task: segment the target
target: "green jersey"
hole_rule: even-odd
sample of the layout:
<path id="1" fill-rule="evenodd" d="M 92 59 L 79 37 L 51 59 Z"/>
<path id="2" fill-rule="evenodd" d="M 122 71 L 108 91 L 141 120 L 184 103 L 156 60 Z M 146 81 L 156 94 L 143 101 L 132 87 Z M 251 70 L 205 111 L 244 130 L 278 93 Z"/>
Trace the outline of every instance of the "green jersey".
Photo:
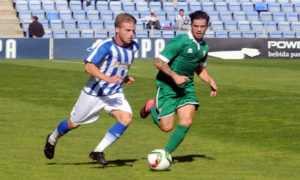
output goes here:
<path id="1" fill-rule="evenodd" d="M 156 85 L 159 87 L 165 86 L 166 84 L 173 89 L 184 88 L 189 87 L 194 84 L 193 81 L 194 73 L 196 69 L 199 65 L 202 66 L 206 66 L 206 61 L 209 48 L 204 40 L 198 43 L 194 38 L 190 30 L 189 33 L 176 36 L 169 42 L 161 53 L 158 57 L 159 58 L 168 64 L 173 71 L 180 75 L 187 76 L 190 80 L 186 83 L 180 86 L 176 85 L 172 78 L 166 75 L 162 72 L 159 72 L 156 79 Z"/>

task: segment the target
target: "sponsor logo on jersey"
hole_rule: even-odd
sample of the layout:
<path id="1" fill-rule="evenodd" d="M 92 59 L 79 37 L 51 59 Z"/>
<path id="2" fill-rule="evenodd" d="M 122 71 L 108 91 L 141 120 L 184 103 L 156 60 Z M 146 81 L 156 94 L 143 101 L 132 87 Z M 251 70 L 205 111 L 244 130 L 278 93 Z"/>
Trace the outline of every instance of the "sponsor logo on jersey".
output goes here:
<path id="1" fill-rule="evenodd" d="M 189 48 L 187 53 L 192 54 L 190 53 L 194 53 L 193 52 L 192 48 Z"/>

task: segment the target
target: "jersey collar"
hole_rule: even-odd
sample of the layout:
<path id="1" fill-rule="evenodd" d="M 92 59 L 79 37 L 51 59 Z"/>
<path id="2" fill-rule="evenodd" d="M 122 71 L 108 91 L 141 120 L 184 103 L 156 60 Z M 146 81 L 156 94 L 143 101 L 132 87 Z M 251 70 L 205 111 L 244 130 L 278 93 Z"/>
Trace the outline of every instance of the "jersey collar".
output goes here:
<path id="1" fill-rule="evenodd" d="M 192 39 L 197 45 L 198 50 L 200 50 L 200 46 L 202 43 L 203 41 L 203 37 L 202 39 L 199 43 L 197 42 L 192 34 L 191 30 L 189 31 L 187 32 L 189 33 L 187 33 L 191 41 Z"/>

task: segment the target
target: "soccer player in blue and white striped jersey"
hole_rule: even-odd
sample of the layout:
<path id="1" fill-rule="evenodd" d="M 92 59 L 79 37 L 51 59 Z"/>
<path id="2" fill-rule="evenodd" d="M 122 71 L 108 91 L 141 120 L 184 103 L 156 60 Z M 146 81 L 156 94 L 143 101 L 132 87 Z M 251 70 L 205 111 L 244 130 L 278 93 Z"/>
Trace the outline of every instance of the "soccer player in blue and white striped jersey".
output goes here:
<path id="1" fill-rule="evenodd" d="M 98 43 L 87 56 L 85 59 L 85 69 L 91 76 L 81 92 L 81 93 L 74 107 L 70 117 L 60 123 L 53 133 L 48 135 L 44 151 L 45 155 L 48 159 L 52 159 L 54 155 L 55 146 L 59 137 L 63 136 L 65 134 L 70 130 L 78 127 L 83 124 L 94 122 L 99 118 L 99 112 L 103 109 L 108 113 L 115 117 L 116 122 L 106 134 L 102 140 L 94 150 L 89 155 L 90 158 L 103 165 L 107 165 L 103 151 L 123 134 L 132 120 L 132 111 L 130 106 L 124 95 L 123 83 L 130 84 L 134 82 L 134 78 L 127 75 L 127 74 L 134 59 L 134 55 L 139 46 L 133 39 L 135 29 L 136 19 L 128 13 L 121 13 L 116 17 L 115 26 L 116 35 L 112 38 L 107 39 Z"/>

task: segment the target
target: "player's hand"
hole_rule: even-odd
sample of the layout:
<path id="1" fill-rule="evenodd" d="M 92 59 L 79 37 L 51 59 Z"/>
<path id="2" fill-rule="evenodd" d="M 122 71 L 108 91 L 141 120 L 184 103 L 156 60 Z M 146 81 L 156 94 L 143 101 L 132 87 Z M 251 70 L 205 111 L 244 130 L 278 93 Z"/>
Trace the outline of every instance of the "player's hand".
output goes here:
<path id="1" fill-rule="evenodd" d="M 209 84 L 211 88 L 211 92 L 210 95 L 211 97 L 215 97 L 217 94 L 217 88 L 218 90 L 216 83 L 215 84 L 214 80 L 211 80 L 210 84 Z"/>
<path id="2" fill-rule="evenodd" d="M 116 76 L 108 77 L 106 81 L 110 83 L 119 83 L 123 81 L 122 78 L 122 76 L 118 75 L 114 75 Z"/>
<path id="3" fill-rule="evenodd" d="M 125 83 L 126 85 L 131 84 L 134 82 L 134 78 L 130 76 L 126 76 L 125 79 Z"/>
<path id="4" fill-rule="evenodd" d="M 185 83 L 190 80 L 188 77 L 179 75 L 177 74 L 173 75 L 172 77 L 174 81 L 177 85 L 181 85 Z"/>

